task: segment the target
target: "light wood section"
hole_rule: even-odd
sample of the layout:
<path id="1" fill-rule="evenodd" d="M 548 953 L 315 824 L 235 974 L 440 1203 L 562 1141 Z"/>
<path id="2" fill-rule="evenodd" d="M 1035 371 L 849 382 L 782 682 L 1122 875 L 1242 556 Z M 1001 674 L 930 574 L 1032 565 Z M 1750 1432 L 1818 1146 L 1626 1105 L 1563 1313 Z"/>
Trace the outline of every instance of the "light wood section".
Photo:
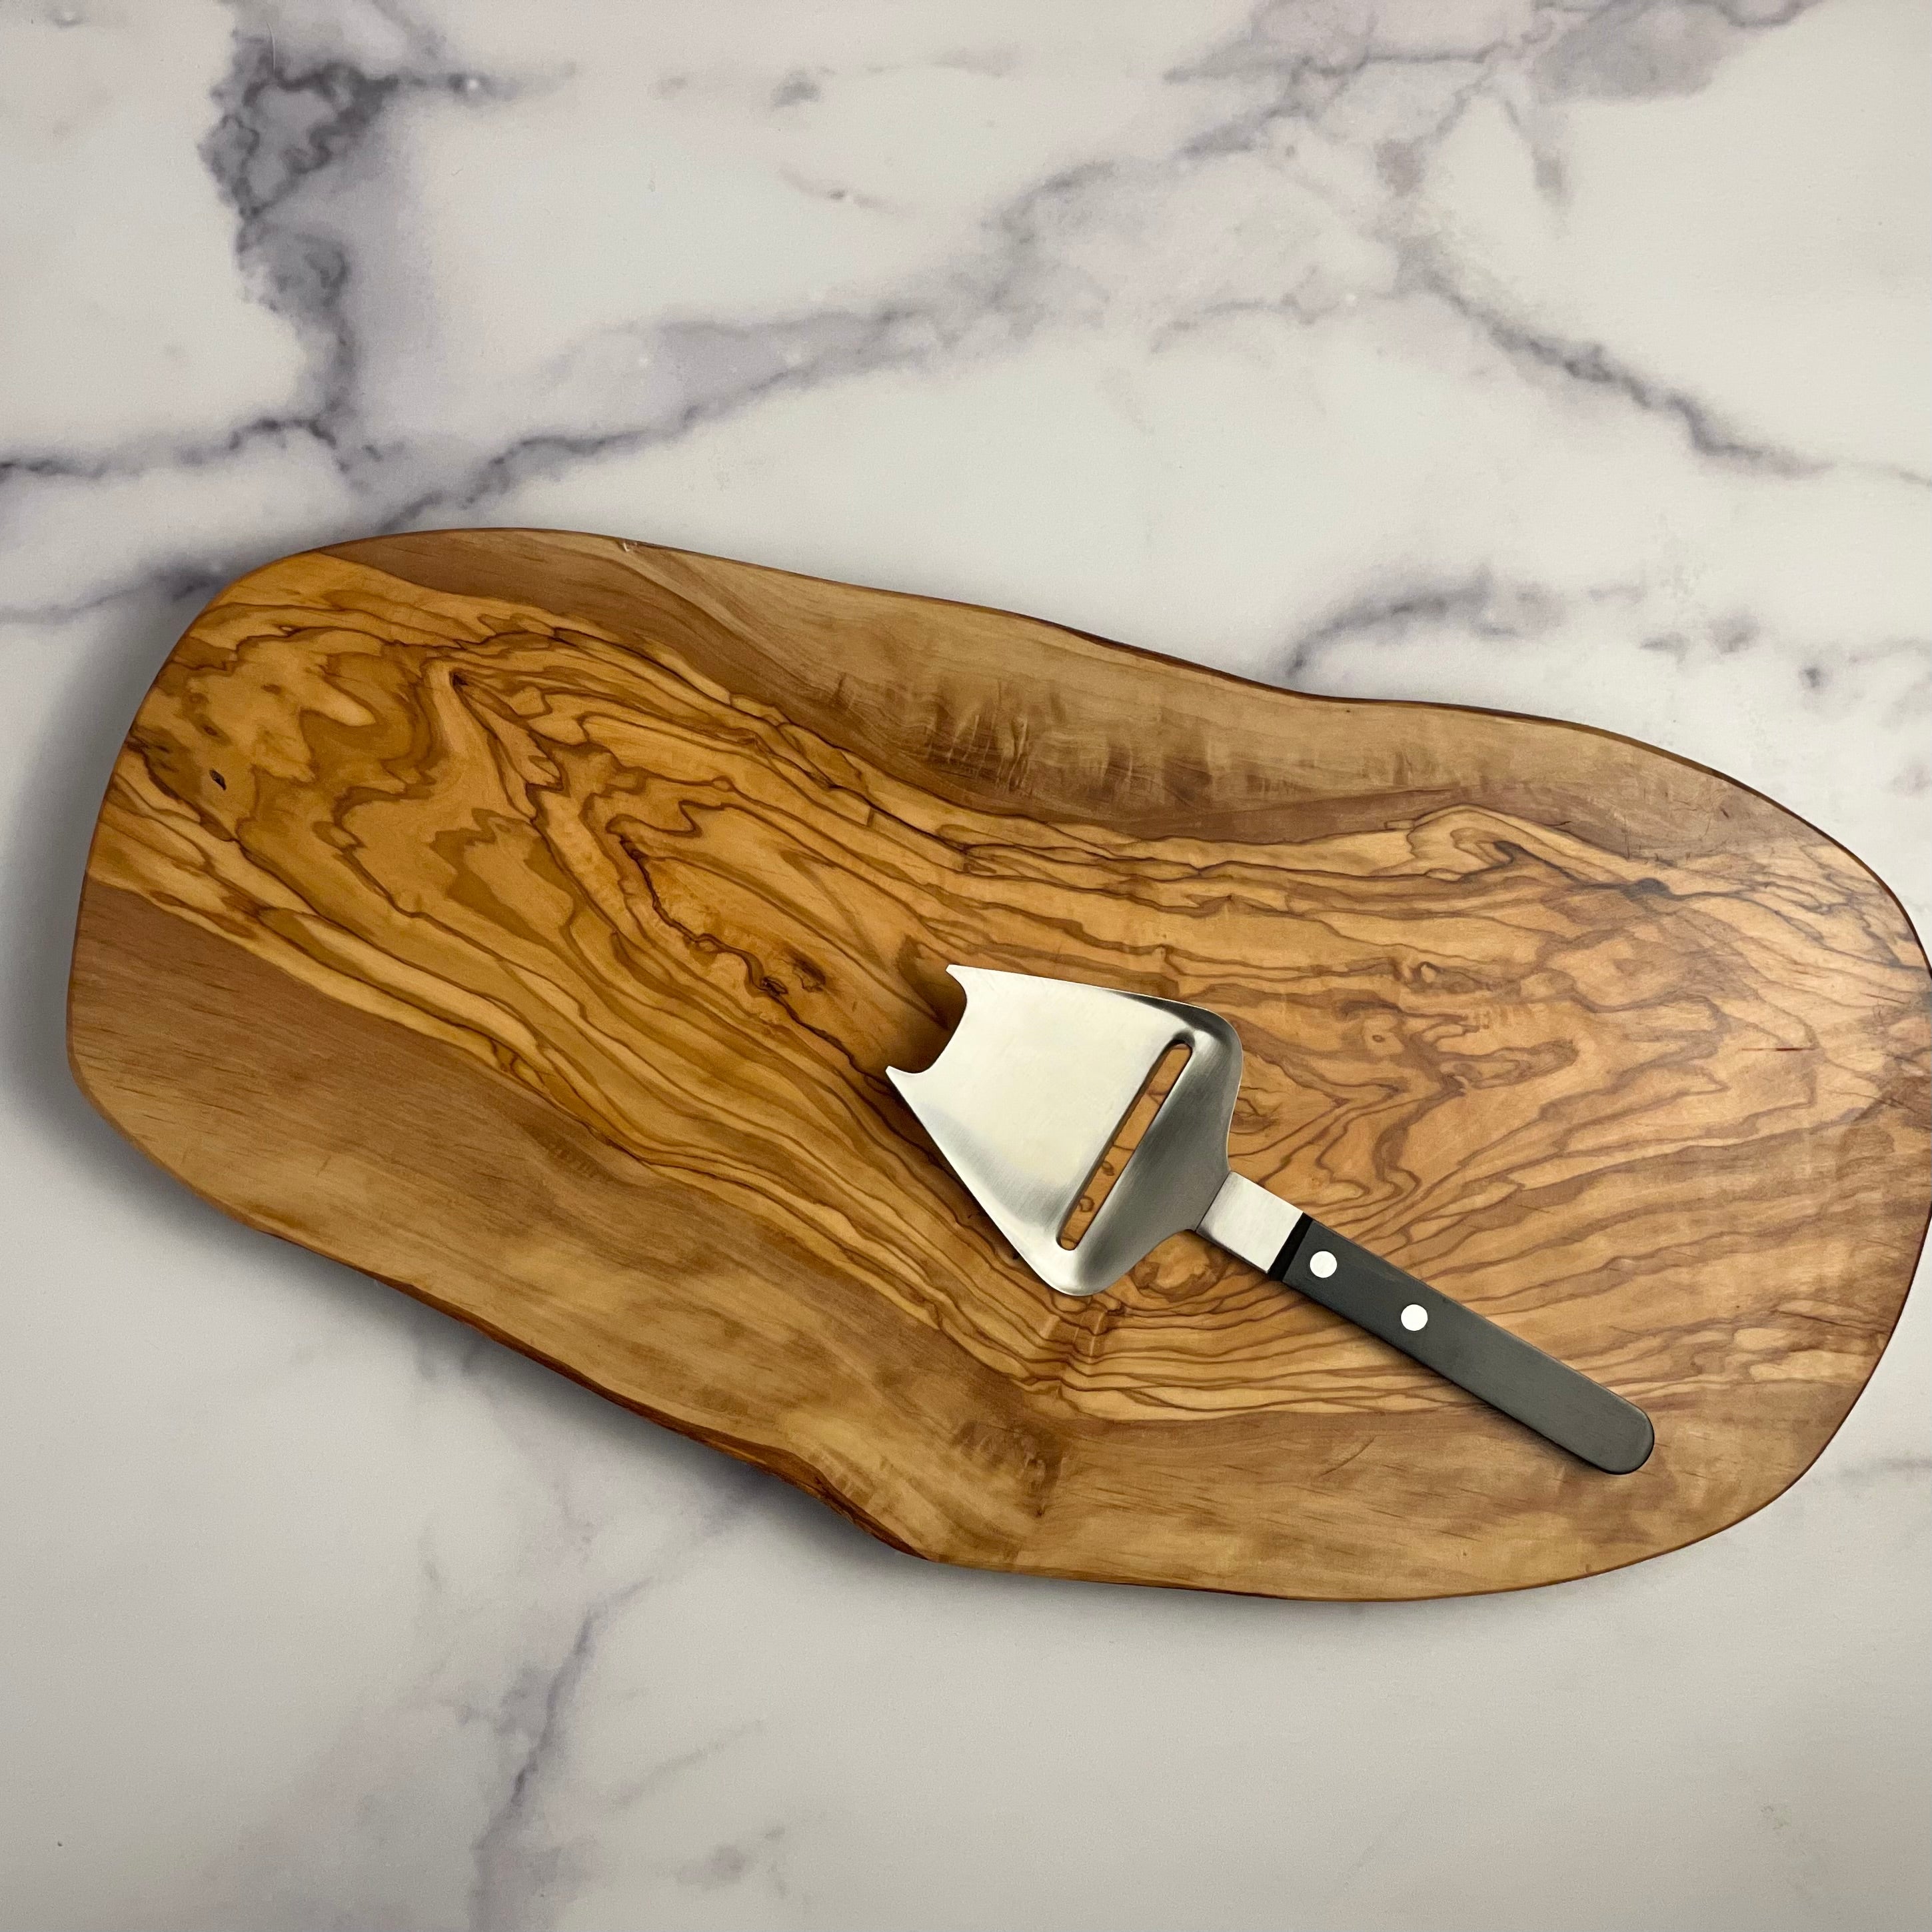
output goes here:
<path id="1" fill-rule="evenodd" d="M 236 1216 L 393 1282 L 662 1421 L 781 1472 L 905 1549 L 980 1566 L 1314 1597 L 1394 1598 L 1516 1587 L 1612 1568 L 1712 1532 L 1772 1499 L 1815 1458 L 1870 1373 L 1899 1311 L 1928 1208 L 1927 970 L 1896 904 L 1856 860 L 1766 800 L 1687 762 L 1588 729 L 1442 707 L 1308 699 L 1016 618 L 592 536 L 478 530 L 386 538 L 285 560 L 239 580 L 204 612 L 163 668 L 119 758 L 92 854 L 74 971 L 73 1060 L 94 1102 L 156 1160 Z M 1247 1052 L 1236 1166 L 1647 1408 L 1659 1446 L 1638 1475 L 1602 1476 L 1191 1236 L 1166 1244 L 1120 1288 L 1088 1302 L 1055 1298 L 1004 1249 L 883 1077 L 930 1061 L 957 1012 L 948 961 L 1072 976 L 1208 1004 L 1234 1020 Z"/>

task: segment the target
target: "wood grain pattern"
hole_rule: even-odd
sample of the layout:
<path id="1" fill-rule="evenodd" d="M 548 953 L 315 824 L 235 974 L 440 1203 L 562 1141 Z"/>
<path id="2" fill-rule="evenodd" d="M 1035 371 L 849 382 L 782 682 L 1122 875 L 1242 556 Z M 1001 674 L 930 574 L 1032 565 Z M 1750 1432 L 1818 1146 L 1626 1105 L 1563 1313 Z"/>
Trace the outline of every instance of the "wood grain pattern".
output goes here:
<path id="1" fill-rule="evenodd" d="M 1927 970 L 1903 914 L 1856 860 L 1765 799 L 1683 760 L 1585 728 L 1436 706 L 1346 703 L 1268 690 L 1004 614 L 871 592 L 617 541 L 552 532 L 460 532 L 385 538 L 285 560 L 239 580 L 205 610 L 163 668 L 120 756 L 92 854 L 74 961 L 70 1043 L 86 1090 L 140 1147 L 231 1214 L 406 1287 L 643 1412 L 799 1481 L 902 1547 L 975 1565 L 1313 1597 L 1395 1598 L 1514 1587 L 1610 1568 L 1714 1532 L 1771 1500 L 1814 1459 L 1870 1374 L 1899 1312 L 1928 1209 Z M 1214 1006 L 1241 1031 L 1248 1073 L 1232 1140 L 1236 1166 L 1646 1407 L 1659 1447 L 1634 1477 L 1590 1472 L 1370 1338 L 1186 1236 L 1091 1302 L 1055 1298 L 1004 1249 L 883 1077 L 930 1061 L 957 1014 L 948 961 L 1089 979 Z"/>

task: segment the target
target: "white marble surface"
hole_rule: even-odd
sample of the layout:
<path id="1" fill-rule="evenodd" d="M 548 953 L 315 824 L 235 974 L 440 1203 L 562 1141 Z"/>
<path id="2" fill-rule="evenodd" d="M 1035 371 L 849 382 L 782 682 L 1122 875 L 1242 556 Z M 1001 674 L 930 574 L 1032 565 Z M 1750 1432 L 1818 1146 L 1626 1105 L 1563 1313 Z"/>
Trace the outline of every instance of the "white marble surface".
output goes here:
<path id="1" fill-rule="evenodd" d="M 1376 1609 L 1298 1606 L 947 1572 L 892 1555 L 787 1488 L 629 1418 L 382 1288 L 225 1222 L 146 1166 L 87 1111 L 64 1072 L 60 1007 L 76 878 L 106 764 L 153 667 L 220 579 L 282 550 L 404 524 L 535 521 L 668 541 L 838 577 L 996 602 L 1310 689 L 1450 698 L 1588 720 L 1667 745 L 1766 789 L 1851 845 L 1928 917 L 1927 13 L 1918 0 L 1334 0 L 755 4 L 743 0 L 0 0 L 0 1923 L 8 1928 L 1894 1928 L 1927 1922 L 1929 1297 L 1922 1286 L 1868 1394 L 1816 1469 L 1771 1510 L 1708 1544 L 1604 1580 L 1514 1598 Z"/>

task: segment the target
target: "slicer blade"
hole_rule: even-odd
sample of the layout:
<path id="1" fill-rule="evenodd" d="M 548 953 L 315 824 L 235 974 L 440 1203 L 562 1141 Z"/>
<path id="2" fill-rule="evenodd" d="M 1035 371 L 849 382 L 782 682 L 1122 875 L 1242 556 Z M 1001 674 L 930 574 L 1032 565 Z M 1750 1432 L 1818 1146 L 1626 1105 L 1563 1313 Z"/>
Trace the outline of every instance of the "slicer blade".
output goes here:
<path id="1" fill-rule="evenodd" d="M 954 965 L 947 969 L 967 992 L 967 1011 L 938 1058 L 922 1072 L 887 1072 L 945 1158 L 1028 1265 L 1060 1292 L 1089 1295 L 1110 1286 L 1162 1240 L 1199 1223 L 1228 1177 L 1227 1138 L 1242 1069 L 1240 1042 L 1227 1022 L 1207 1010 L 1164 999 L 1036 976 Z M 1148 1129 L 1077 1246 L 1063 1247 L 1060 1233 L 1162 1055 L 1175 1044 L 1186 1046 L 1189 1058 Z"/>

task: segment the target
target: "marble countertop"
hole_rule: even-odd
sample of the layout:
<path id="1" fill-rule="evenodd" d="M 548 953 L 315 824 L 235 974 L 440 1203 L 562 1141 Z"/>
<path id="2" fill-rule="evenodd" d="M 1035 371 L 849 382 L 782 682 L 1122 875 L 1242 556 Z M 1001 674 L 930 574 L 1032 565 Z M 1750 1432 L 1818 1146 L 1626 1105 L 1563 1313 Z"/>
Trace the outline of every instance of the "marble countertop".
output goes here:
<path id="1" fill-rule="evenodd" d="M 1922 1286 L 1868 1394 L 1812 1474 L 1764 1513 L 1706 1544 L 1600 1580 L 1512 1597 L 1375 1608 L 1289 1604 L 947 1571 L 891 1552 L 785 1486 L 630 1417 L 386 1288 L 226 1221 L 146 1165 L 86 1107 L 64 1071 L 61 1006 L 78 875 L 107 764 L 154 666 L 222 580 L 281 551 L 397 526 L 522 522 L 599 530 L 1014 608 L 1311 691 L 1447 699 L 1586 721 L 1658 742 L 1760 787 L 1849 844 L 1928 919 L 1926 13 L 1914 0 L 1200 0 L 1194 4 L 438 0 L 16 0 L 0 9 L 0 1196 L 8 1231 L 0 1300 L 0 1924 L 9 1928 L 1897 1928 L 1922 1922 L 1928 1860 L 1928 1298 Z"/>

